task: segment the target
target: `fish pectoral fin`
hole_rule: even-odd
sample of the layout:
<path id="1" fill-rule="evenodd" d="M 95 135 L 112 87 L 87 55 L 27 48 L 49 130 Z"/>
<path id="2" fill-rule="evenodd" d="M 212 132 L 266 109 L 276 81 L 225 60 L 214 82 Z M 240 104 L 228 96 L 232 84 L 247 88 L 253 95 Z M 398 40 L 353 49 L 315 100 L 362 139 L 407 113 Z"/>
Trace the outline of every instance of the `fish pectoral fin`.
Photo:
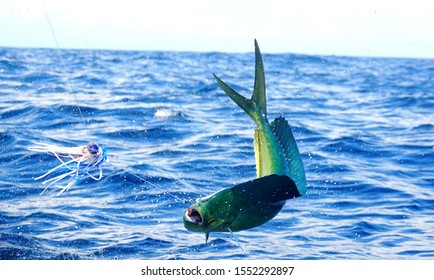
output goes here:
<path id="1" fill-rule="evenodd" d="M 275 203 L 294 198 L 302 196 L 301 195 L 294 182 L 290 177 L 282 175 L 274 174 L 262 177 L 243 183 L 237 185 L 233 187 L 233 191 L 235 191 L 243 195 L 249 196 L 259 201 L 266 203 Z"/>

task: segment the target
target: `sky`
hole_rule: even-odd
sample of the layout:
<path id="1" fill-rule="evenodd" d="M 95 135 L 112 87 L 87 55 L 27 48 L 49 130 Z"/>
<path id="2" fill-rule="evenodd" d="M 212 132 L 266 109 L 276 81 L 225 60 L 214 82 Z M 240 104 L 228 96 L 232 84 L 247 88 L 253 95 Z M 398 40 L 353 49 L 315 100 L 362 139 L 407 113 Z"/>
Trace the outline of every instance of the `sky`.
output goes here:
<path id="1" fill-rule="evenodd" d="M 45 47 L 56 48 L 56 44 L 62 48 L 181 51 L 253 52 L 253 39 L 257 39 L 263 53 L 294 53 L 316 55 L 333 55 L 356 56 L 434 58 L 434 1 L 424 0 L 398 1 L 380 0 L 351 1 L 347 0 L 263 0 L 156 0 L 152 1 L 126 0 L 106 1 L 86 0 L 63 1 L 59 0 L 0 0 L 0 47 Z"/>

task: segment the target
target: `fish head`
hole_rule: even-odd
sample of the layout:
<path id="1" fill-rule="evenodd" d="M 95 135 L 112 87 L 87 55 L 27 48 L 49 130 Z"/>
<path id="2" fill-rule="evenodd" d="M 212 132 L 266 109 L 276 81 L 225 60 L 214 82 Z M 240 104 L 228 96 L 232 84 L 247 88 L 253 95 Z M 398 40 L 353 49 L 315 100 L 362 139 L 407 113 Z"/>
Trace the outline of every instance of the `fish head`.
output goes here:
<path id="1" fill-rule="evenodd" d="M 185 210 L 183 217 L 183 222 L 186 229 L 193 232 L 204 232 L 206 233 L 216 231 L 220 231 L 227 228 L 230 221 L 227 220 L 225 215 L 223 215 L 219 205 L 222 205 L 219 202 L 227 196 L 227 191 L 223 190 L 206 197 L 197 199 L 198 200 Z"/>
<path id="2" fill-rule="evenodd" d="M 283 175 L 271 174 L 235 185 L 235 186 L 227 188 L 205 197 L 197 199 L 184 213 L 183 218 L 184 225 L 189 231 L 196 232 L 203 232 L 207 233 L 211 232 L 238 231 L 255 227 L 264 223 L 271 219 L 277 215 L 287 200 L 301 196 L 294 182 L 290 177 Z"/>
<path id="3" fill-rule="evenodd" d="M 185 212 L 183 218 L 184 225 L 189 231 L 198 232 L 205 232 L 207 227 L 208 222 L 204 217 L 204 213 L 203 208 L 197 205 L 193 205 L 189 207 L 188 207 Z"/>

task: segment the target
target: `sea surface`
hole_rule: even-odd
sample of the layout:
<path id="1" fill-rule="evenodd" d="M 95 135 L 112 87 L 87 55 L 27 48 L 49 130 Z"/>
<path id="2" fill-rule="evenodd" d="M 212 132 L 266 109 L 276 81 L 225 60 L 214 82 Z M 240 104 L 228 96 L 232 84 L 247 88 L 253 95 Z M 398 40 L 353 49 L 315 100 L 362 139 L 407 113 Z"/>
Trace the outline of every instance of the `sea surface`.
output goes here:
<path id="1" fill-rule="evenodd" d="M 254 77 L 254 54 L 81 50 L 0 48 L 0 259 L 374 259 L 434 259 L 434 60 L 424 59 L 365 58 L 292 54 L 269 54 L 262 49 L 266 76 L 269 120 L 283 115 L 290 123 L 305 165 L 308 188 L 306 196 L 288 201 L 277 217 L 262 226 L 237 233 L 212 233 L 206 244 L 204 234 L 188 232 L 183 226 L 182 216 L 190 201 L 256 177 L 253 144 L 254 122 L 220 90 L 213 78 L 213 72 L 245 96 L 251 96 Z M 60 195 L 57 186 L 51 186 L 44 192 L 43 179 L 34 180 L 61 163 L 57 158 L 47 153 L 31 151 L 29 147 L 41 143 L 66 147 L 82 146 L 93 140 L 107 150 L 109 161 L 102 164 L 103 178 L 98 182 L 87 176 Z M 59 168 L 58 175 L 67 172 Z M 98 177 L 98 170 L 91 174 Z"/>

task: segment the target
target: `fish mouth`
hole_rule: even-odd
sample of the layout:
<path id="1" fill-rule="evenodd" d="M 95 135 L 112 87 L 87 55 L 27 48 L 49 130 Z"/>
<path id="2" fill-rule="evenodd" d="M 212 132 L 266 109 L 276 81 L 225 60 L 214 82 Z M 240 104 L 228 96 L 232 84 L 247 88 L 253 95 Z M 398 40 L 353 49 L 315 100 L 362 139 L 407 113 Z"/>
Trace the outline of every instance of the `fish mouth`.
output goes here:
<path id="1" fill-rule="evenodd" d="M 187 209 L 185 212 L 185 215 L 184 215 L 187 221 L 193 223 L 200 225 L 204 224 L 203 223 L 203 218 L 201 214 L 195 207 L 192 206 L 188 208 Z"/>

